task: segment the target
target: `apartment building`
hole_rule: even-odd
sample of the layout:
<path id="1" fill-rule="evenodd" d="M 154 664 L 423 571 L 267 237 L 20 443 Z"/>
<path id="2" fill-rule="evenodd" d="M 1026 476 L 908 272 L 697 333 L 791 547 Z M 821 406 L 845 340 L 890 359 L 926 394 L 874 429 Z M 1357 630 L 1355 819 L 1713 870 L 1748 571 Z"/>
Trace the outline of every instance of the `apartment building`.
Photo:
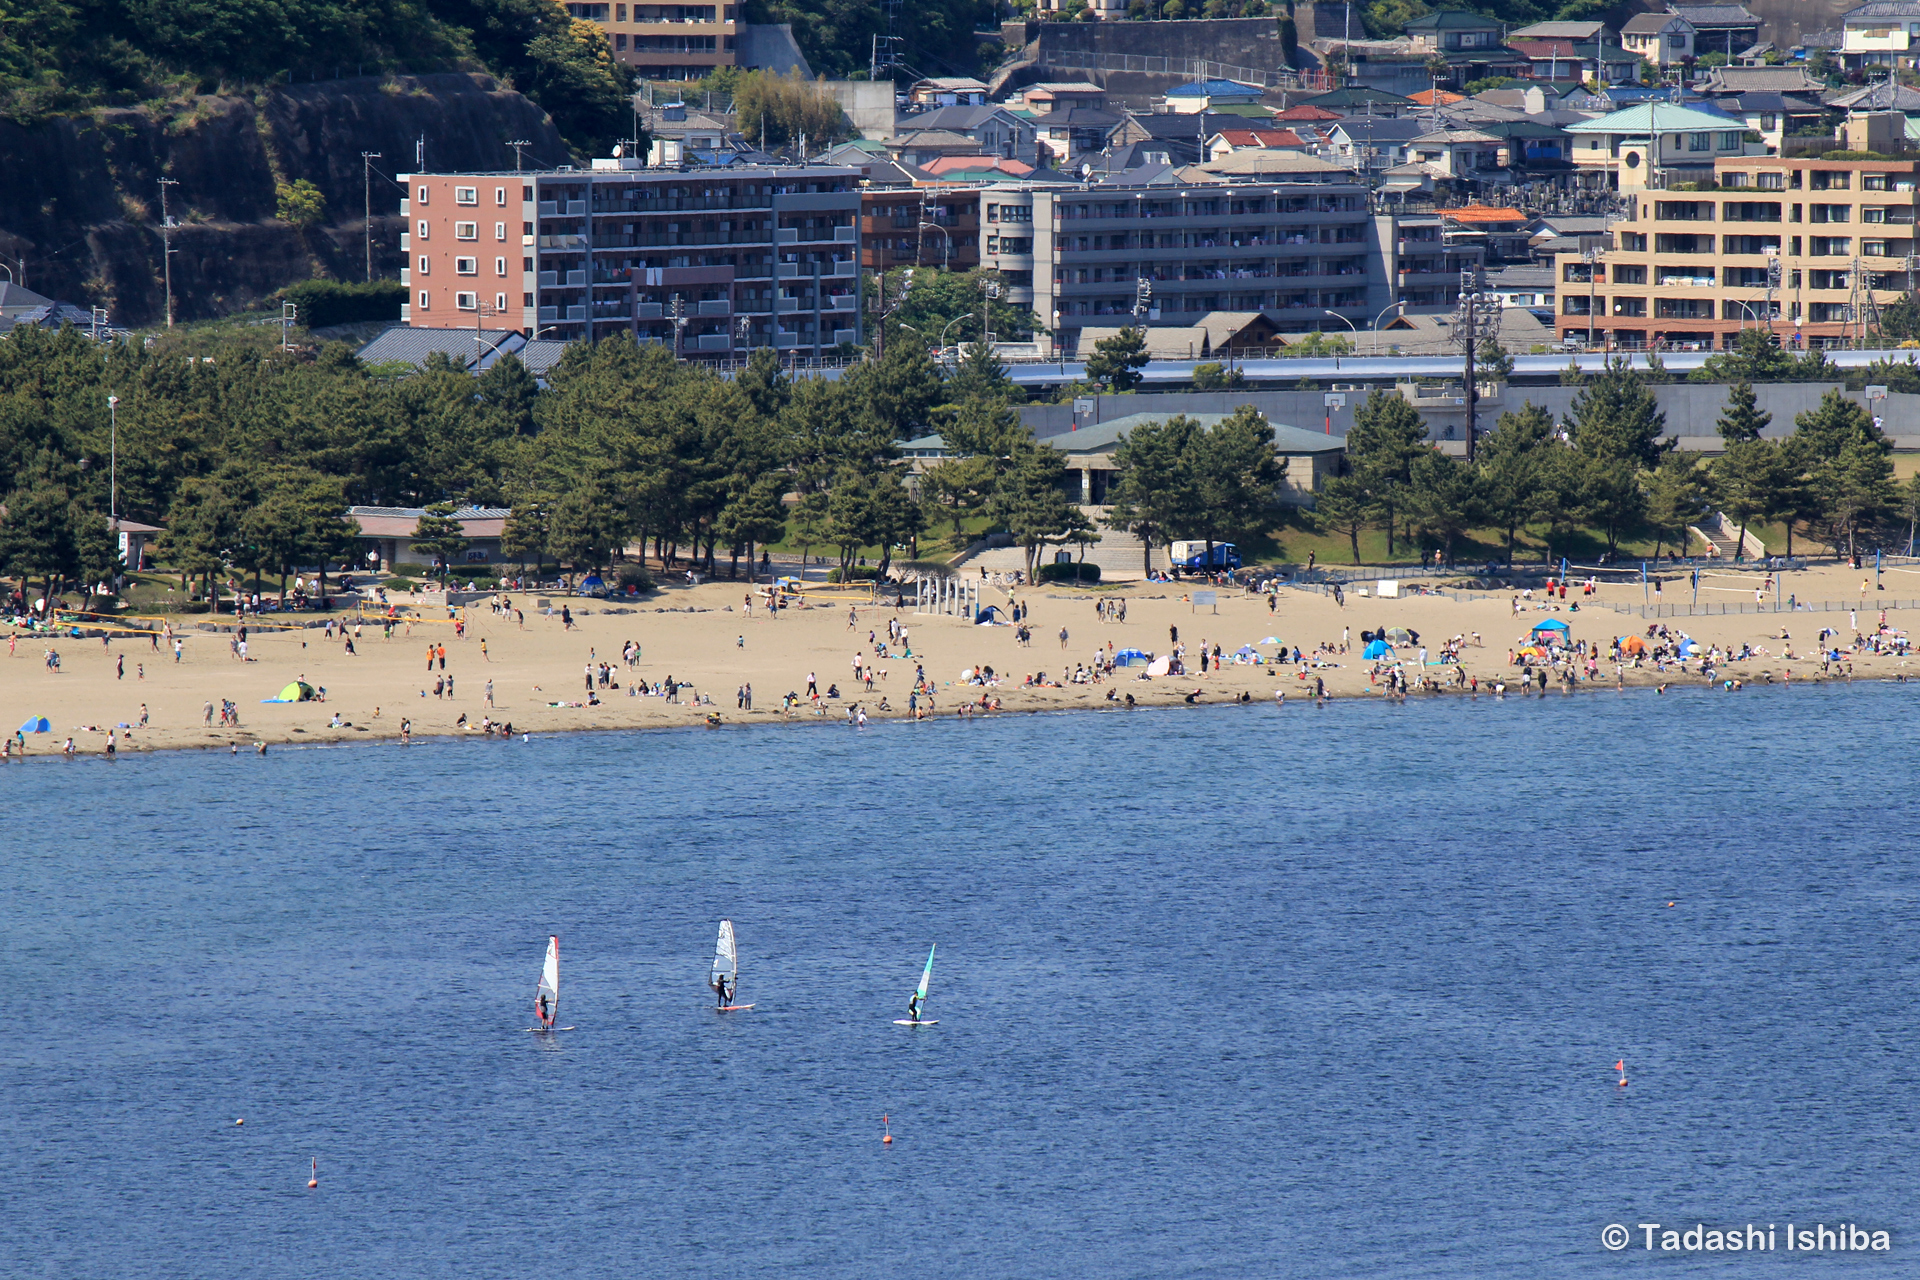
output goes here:
<path id="1" fill-rule="evenodd" d="M 1463 274 L 1481 269 L 1486 261 L 1484 238 L 1462 234 L 1448 227 L 1440 215 L 1374 215 L 1370 248 L 1374 254 L 1375 272 L 1392 286 L 1389 302 L 1400 301 L 1413 308 L 1428 309 L 1454 306 L 1461 295 Z"/>
<path id="2" fill-rule="evenodd" d="M 411 290 L 402 320 L 420 327 L 475 327 L 569 340 L 601 338 L 626 329 L 639 341 L 670 344 L 689 357 L 720 356 L 761 345 L 812 357 L 843 342 L 860 342 L 859 278 L 861 197 L 857 170 L 838 166 L 725 168 L 706 171 L 643 168 L 636 159 L 595 160 L 592 170 L 404 175 L 403 281 Z"/>
<path id="3" fill-rule="evenodd" d="M 1642 190 L 1631 201 L 1631 217 L 1610 227 L 1610 244 L 1596 262 L 1579 253 L 1555 254 L 1559 338 L 1631 349 L 1660 344 L 1685 348 L 1725 348 L 1745 326 L 1766 325 L 1789 346 L 1827 346 L 1849 341 L 1871 323 L 1874 308 L 1896 301 L 1909 288 L 1916 213 L 1920 211 L 1920 161 L 1834 161 L 1802 158 L 1748 157 L 1718 161 L 1708 190 Z"/>
<path id="4" fill-rule="evenodd" d="M 738 4 L 673 4 L 567 3 L 563 5 L 572 17 L 597 23 L 606 31 L 616 60 L 634 69 L 641 79 L 668 81 L 702 79 L 716 67 L 729 67 L 737 64 L 736 46 L 739 33 Z"/>
<path id="5" fill-rule="evenodd" d="M 980 188 L 970 187 L 866 188 L 861 193 L 861 263 L 865 269 L 883 271 L 902 266 L 939 267 L 965 272 L 980 265 Z"/>
<path id="6" fill-rule="evenodd" d="M 1150 293 L 1138 320 L 1145 325 L 1191 325 L 1210 311 L 1264 312 L 1283 333 L 1363 325 L 1391 299 L 1391 286 L 1377 264 L 1366 189 L 1350 171 L 1307 157 L 1291 157 L 1293 175 L 1241 182 L 1189 168 L 1177 183 L 1137 185 L 1124 182 L 1056 187 L 1016 184 L 988 185 L 981 194 L 981 262 L 1001 272 L 1010 303 L 1029 306 L 1067 351 L 1076 350 L 1082 327 L 1108 326 L 1134 314 L 1144 281 Z"/>

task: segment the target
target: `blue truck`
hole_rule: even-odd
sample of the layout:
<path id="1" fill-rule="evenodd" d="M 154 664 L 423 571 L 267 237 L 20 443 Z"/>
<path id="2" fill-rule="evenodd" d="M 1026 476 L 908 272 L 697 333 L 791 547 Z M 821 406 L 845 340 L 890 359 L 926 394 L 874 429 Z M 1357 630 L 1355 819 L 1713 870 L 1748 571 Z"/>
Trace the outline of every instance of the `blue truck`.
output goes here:
<path id="1" fill-rule="evenodd" d="M 1234 543 L 1213 542 L 1210 560 L 1208 544 L 1202 539 L 1171 542 L 1169 548 L 1171 566 L 1177 570 L 1198 572 L 1236 570 L 1243 566 Z"/>

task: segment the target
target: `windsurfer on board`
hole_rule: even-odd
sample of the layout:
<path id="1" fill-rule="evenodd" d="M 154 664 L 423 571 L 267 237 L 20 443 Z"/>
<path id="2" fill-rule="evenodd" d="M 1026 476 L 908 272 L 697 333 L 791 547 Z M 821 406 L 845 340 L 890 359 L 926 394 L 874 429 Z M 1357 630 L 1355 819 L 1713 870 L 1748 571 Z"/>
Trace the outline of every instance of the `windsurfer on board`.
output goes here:
<path id="1" fill-rule="evenodd" d="M 909 1019 L 915 1022 L 920 1021 L 920 996 L 918 990 L 909 998 Z"/>
<path id="2" fill-rule="evenodd" d="M 549 1011 L 548 998 L 546 992 L 542 991 L 537 995 L 536 1006 L 537 1017 L 544 1027 L 551 1027 L 554 1019 Z"/>
<path id="3" fill-rule="evenodd" d="M 718 1008 L 725 1008 L 731 1005 L 734 992 L 730 990 L 726 974 L 718 974 L 710 981 L 710 985 L 716 993 Z"/>

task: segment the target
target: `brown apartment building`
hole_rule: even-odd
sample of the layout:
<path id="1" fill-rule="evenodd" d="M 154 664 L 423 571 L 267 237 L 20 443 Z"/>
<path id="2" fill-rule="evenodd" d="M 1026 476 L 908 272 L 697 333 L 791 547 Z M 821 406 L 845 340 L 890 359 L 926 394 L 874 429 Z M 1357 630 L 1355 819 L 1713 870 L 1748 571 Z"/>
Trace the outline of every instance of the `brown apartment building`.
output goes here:
<path id="1" fill-rule="evenodd" d="M 979 187 L 921 187 L 917 188 L 867 188 L 861 192 L 861 229 L 862 267 L 882 271 L 904 266 L 947 267 L 955 271 L 968 271 L 980 265 Z"/>
<path id="2" fill-rule="evenodd" d="M 634 69 L 642 79 L 664 81 L 702 79 L 715 68 L 737 65 L 738 4 L 676 4 L 566 3 L 565 8 L 575 18 L 595 22 L 606 31 L 616 60 Z"/>
<path id="3" fill-rule="evenodd" d="M 1555 255 L 1560 340 L 1635 350 L 1658 344 L 1685 350 L 1731 347 L 1743 327 L 1767 326 L 1788 346 L 1836 346 L 1850 341 L 1872 326 L 1875 311 L 1907 293 L 1912 281 L 1916 211 L 1920 211 L 1920 161 L 1852 161 L 1753 156 L 1718 159 L 1710 190 L 1641 189 L 1632 193 L 1631 216 L 1610 226 L 1608 247 L 1594 259 L 1578 252 Z"/>
<path id="4" fill-rule="evenodd" d="M 723 358 L 760 345 L 808 357 L 859 338 L 860 194 L 857 170 L 833 166 L 646 169 L 633 159 L 597 160 L 588 170 L 400 175 L 406 185 L 403 282 L 410 288 L 401 318 L 415 327 L 508 330 L 563 340 L 596 339 L 626 330 L 638 341 L 672 345 L 683 356 Z"/>

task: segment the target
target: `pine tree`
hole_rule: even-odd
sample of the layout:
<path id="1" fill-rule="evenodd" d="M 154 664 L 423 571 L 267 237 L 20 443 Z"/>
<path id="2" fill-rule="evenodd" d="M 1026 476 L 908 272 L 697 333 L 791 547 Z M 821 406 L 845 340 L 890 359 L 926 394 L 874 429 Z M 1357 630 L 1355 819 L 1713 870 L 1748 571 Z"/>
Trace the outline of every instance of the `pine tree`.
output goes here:
<path id="1" fill-rule="evenodd" d="M 1757 410 L 1755 393 L 1751 382 L 1734 382 L 1729 388 L 1728 404 L 1718 421 L 1717 427 L 1720 438 L 1729 445 L 1759 439 L 1765 427 L 1771 423 L 1771 414 Z"/>
<path id="2" fill-rule="evenodd" d="M 1085 370 L 1088 378 L 1105 384 L 1114 392 L 1124 392 L 1135 388 L 1142 379 L 1139 370 L 1150 362 L 1144 330 L 1134 327 L 1124 327 L 1114 336 L 1096 342 L 1094 353 L 1086 359 Z"/>
<path id="3" fill-rule="evenodd" d="M 1143 423 L 1121 439 L 1114 455 L 1115 472 L 1109 488 L 1110 509 L 1106 522 L 1113 529 L 1131 532 L 1141 539 L 1144 569 L 1152 570 L 1151 549 L 1156 536 L 1164 541 L 1197 502 L 1198 479 L 1191 470 L 1191 438 L 1200 431 L 1196 422 L 1182 414 L 1164 421 Z"/>
<path id="4" fill-rule="evenodd" d="M 1520 410 L 1502 413 L 1492 432 L 1478 443 L 1475 461 L 1481 476 L 1481 496 L 1488 518 L 1505 533 L 1508 566 L 1513 564 L 1519 529 L 1539 513 L 1552 450 L 1558 447 L 1553 420 L 1546 410 L 1528 401 Z"/>
<path id="5" fill-rule="evenodd" d="M 1387 555 L 1393 556 L 1395 524 L 1404 511 L 1406 489 L 1410 485 L 1414 459 L 1428 449 L 1426 424 L 1410 403 L 1396 393 L 1375 390 L 1355 413 L 1354 423 L 1346 438 L 1347 462 L 1371 500 L 1376 520 L 1387 534 Z"/>

